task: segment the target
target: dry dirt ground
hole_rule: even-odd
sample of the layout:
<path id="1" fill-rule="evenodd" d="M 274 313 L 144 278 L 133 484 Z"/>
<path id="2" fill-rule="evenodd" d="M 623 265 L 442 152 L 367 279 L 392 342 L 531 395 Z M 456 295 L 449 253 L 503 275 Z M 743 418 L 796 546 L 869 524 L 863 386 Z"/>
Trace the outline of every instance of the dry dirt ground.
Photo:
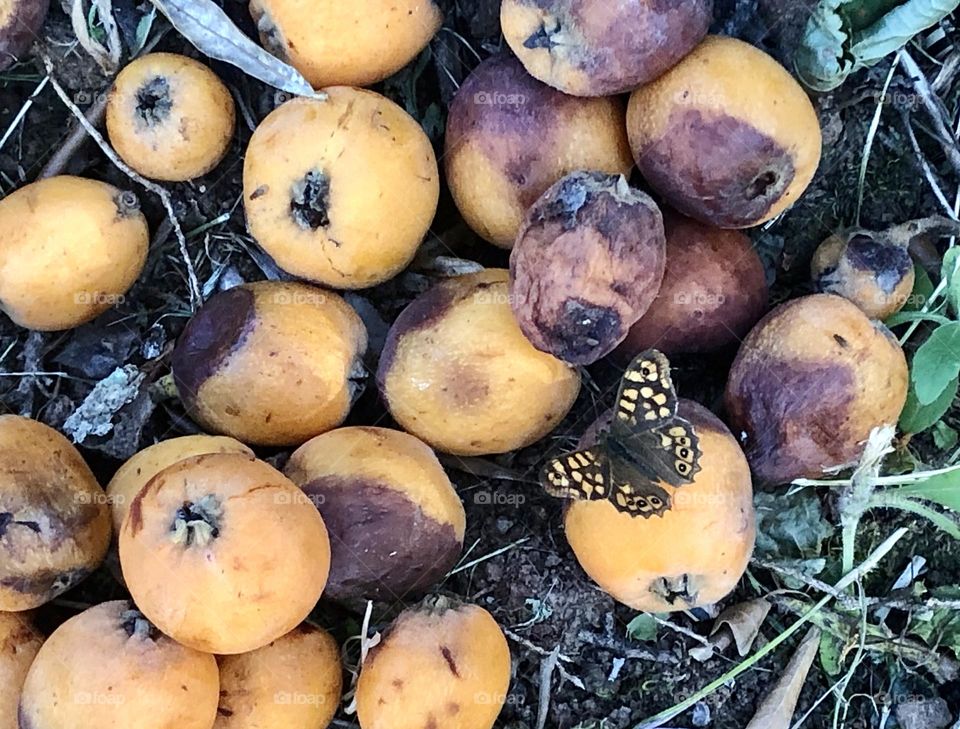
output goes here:
<path id="1" fill-rule="evenodd" d="M 561 504 L 543 495 L 534 480 L 544 453 L 570 447 L 596 415 L 610 405 L 618 374 L 610 364 L 591 366 L 581 399 L 571 415 L 545 445 L 479 462 L 446 462 L 467 507 L 469 556 L 441 588 L 487 607 L 510 632 L 516 675 L 498 727 L 514 729 L 536 725 L 543 659 L 556 647 L 571 661 L 559 664 L 585 685 L 581 690 L 554 672 L 547 727 L 627 727 L 681 699 L 732 666 L 729 656 L 698 663 L 689 656 L 694 639 L 664 627 L 652 643 L 628 638 L 626 626 L 635 615 L 596 589 L 576 564 L 561 530 Z M 0 410 L 25 414 L 60 427 L 97 382 L 119 366 L 130 363 L 148 374 L 142 394 L 119 412 L 113 432 L 86 440 L 82 450 L 104 482 L 134 450 L 157 439 L 196 431 L 175 400 L 160 398 L 151 386 L 167 373 L 170 349 L 190 313 L 183 263 L 157 198 L 138 189 L 155 237 L 146 271 L 121 306 L 91 324 L 63 334 L 31 334 L 0 318 Z M 854 217 L 858 170 L 888 64 L 856 75 L 838 91 L 815 98 L 825 135 L 825 156 L 818 176 L 802 201 L 776 224 L 751 234 L 769 266 L 776 301 L 804 291 L 806 263 L 815 244 Z M 170 186 L 201 284 L 208 293 L 226 281 L 258 279 L 277 274 L 247 235 L 240 203 L 242 154 L 252 129 L 282 98 L 224 63 L 210 63 L 231 87 L 242 111 L 232 153 L 212 174 L 191 183 Z M 419 118 L 441 151 L 446 108 L 456 88 L 477 61 L 500 47 L 497 0 L 443 0 L 448 20 L 427 53 L 381 88 Z M 867 178 L 861 223 L 875 229 L 937 211 L 905 134 L 902 116 L 917 113 L 909 84 L 898 77 L 884 106 Z M 387 326 L 408 301 L 431 283 L 433 257 L 455 255 L 487 265 L 505 265 L 505 256 L 468 234 L 447 196 L 415 267 L 393 282 L 351 297 L 371 330 L 371 370 Z M 33 179 L 73 130 L 71 115 L 48 86 L 37 96 L 22 125 L 0 152 L 0 185 L 4 194 Z M 787 61 L 796 42 L 800 4 L 757 0 L 720 0 L 715 30 L 745 38 Z M 741 729 L 786 659 L 781 653 L 717 692 L 673 725 Z M 954 716 L 960 711 L 958 684 L 934 685 L 928 676 L 899 663 L 865 661 L 846 694 L 866 697 L 851 702 L 846 727 L 878 727 L 876 698 L 902 677 L 947 700 Z M 83 108 L 94 102 L 110 82 L 75 42 L 66 16 L 56 7 L 44 31 L 47 51 L 58 58 L 57 77 Z M 925 525 L 894 514 L 877 518 L 909 524 L 912 530 L 887 562 L 900 566 L 916 551 L 928 557 L 930 580 L 957 583 L 957 546 Z M 675 362 L 678 390 L 719 412 L 719 396 L 733 351 L 680 359 Z M 26 62 L 0 75 L 0 129 L 5 129 L 46 74 L 38 63 Z M 41 613 L 48 629 L 83 606 L 125 594 L 105 568 L 92 579 Z M 65 170 L 128 187 L 132 184 L 89 142 L 73 154 Z M 344 639 L 359 632 L 359 616 L 339 607 L 321 605 L 314 618 Z M 726 604 L 783 587 L 776 576 L 755 565 Z M 372 387 L 367 389 L 348 422 L 390 424 Z M 799 710 L 803 713 L 828 691 L 832 680 L 815 666 L 802 693 Z M 791 614 L 774 610 L 761 633 L 761 644 L 792 621 Z M 826 700 L 807 718 L 806 727 L 832 726 L 833 701 Z M 198 55 L 172 30 L 162 38 L 157 49 Z M 672 618 L 682 627 L 704 634 L 711 623 L 683 613 Z M 226 9 L 241 27 L 251 30 L 243 3 L 225 0 Z M 937 450 L 923 439 L 913 445 L 929 463 L 937 463 Z M 865 530 L 865 545 L 886 533 L 882 521 Z M 892 567 L 870 578 L 878 585 L 888 585 L 897 571 Z M 942 164 L 942 153 L 932 144 L 927 151 L 932 164 Z M 824 541 L 823 554 L 837 553 L 836 536 Z M 389 614 L 392 606 L 380 606 L 373 619 L 376 624 Z M 821 506 L 828 520 L 836 516 L 826 495 Z M 134 12 L 130 0 L 114 0 L 119 11 Z M 281 462 L 287 453 L 264 451 L 260 455 Z M 353 726 L 351 717 L 340 714 L 338 726 Z M 956 110 L 957 91 L 943 101 Z"/>

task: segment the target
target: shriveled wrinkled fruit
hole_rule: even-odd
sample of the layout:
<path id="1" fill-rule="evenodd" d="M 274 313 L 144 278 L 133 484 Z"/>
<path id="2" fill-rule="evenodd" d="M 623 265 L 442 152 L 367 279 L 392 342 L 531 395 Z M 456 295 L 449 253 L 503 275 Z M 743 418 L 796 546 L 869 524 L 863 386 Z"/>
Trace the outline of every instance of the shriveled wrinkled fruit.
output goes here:
<path id="1" fill-rule="evenodd" d="M 310 440 L 293 453 L 284 472 L 317 506 L 330 533 L 332 558 L 331 571 L 325 595 L 338 600 L 386 600 L 392 603 L 411 594 L 422 594 L 442 579 L 455 564 L 464 545 L 465 515 L 462 503 L 431 448 L 416 438 L 400 431 L 373 427 L 339 428 Z"/>
<path id="2" fill-rule="evenodd" d="M 233 656 L 225 656 L 220 659 L 220 703 L 214 729 L 325 729 L 333 719 L 340 701 L 342 686 L 342 668 L 338 646 L 330 633 L 304 624 L 266 646 L 251 652 Z"/>
<path id="3" fill-rule="evenodd" d="M 163 632 L 191 648 L 217 654 L 237 654 L 257 649 L 289 632 L 303 621 L 318 601 L 326 582 L 330 563 L 329 539 L 322 519 L 314 506 L 295 485 L 268 464 L 242 454 L 210 454 L 189 458 L 166 468 L 149 481 L 133 501 L 120 536 L 120 557 L 124 580 L 138 606 Z"/>
<path id="4" fill-rule="evenodd" d="M 715 228 L 664 210 L 666 241 L 666 268 L 659 294 L 646 312 L 633 326 L 618 350 L 618 357 L 626 363 L 645 349 L 655 348 L 669 355 L 712 351 L 739 342 L 764 313 L 768 302 L 768 288 L 763 264 L 750 239 L 740 232 Z"/>
<path id="5" fill-rule="evenodd" d="M 234 102 L 228 89 L 210 69 L 194 59 L 174 53 L 152 53 L 134 60 L 121 71 L 111 87 L 106 110 L 106 126 L 111 144 L 126 163 L 146 177 L 167 181 L 187 181 L 208 173 L 224 158 L 232 139 L 235 121 Z"/>
<path id="6" fill-rule="evenodd" d="M 856 304 L 871 319 L 885 319 L 902 308 L 912 293 L 915 279 L 914 265 L 906 246 L 877 234 L 866 231 L 851 231 L 828 237 L 816 251 L 811 262 L 811 270 L 814 286 L 818 291 L 840 295 Z"/>
<path id="7" fill-rule="evenodd" d="M 281 105 L 263 120 L 252 136 L 244 161 L 244 201 L 249 231 L 285 272 L 339 289 L 367 288 L 392 278 L 411 262 L 433 219 L 439 198 L 439 174 L 431 142 L 416 121 L 394 102 L 372 91 L 345 87 L 331 87 L 326 100 L 298 98 Z"/>
<path id="8" fill-rule="evenodd" d="M 532 76 L 569 94 L 580 96 L 606 96 L 628 92 L 658 77 L 688 54 L 706 35 L 712 20 L 713 0 L 689 0 L 685 2 L 665 2 L 649 0 L 504 0 L 501 6 L 501 25 L 505 39 Z"/>
<path id="9" fill-rule="evenodd" d="M 627 126 L 634 157 L 644 178 L 673 208 L 697 220 L 724 228 L 752 227 L 773 218 L 795 203 L 814 177 L 821 156 L 821 133 L 817 115 L 807 95 L 787 71 L 768 55 L 744 42 L 728 37 L 711 36 L 665 75 L 632 93 L 628 107 Z"/>
<path id="10" fill-rule="evenodd" d="M 29 669 L 43 642 L 43 638 L 33 626 L 28 613 L 10 613 L 0 612 L 0 729 L 20 729 L 18 722 L 18 707 L 21 695 L 21 691 Z"/>
<path id="11" fill-rule="evenodd" d="M 140 451 L 125 462 L 117 471 L 106 487 L 108 501 L 110 505 L 115 534 L 119 535 L 131 503 L 147 482 L 163 469 L 179 461 L 194 456 L 215 453 L 237 453 L 253 456 L 254 454 L 249 448 L 233 438 L 199 434 L 178 437 L 159 442 Z"/>
<path id="12" fill-rule="evenodd" d="M 833 294 L 816 294 L 785 303 L 763 318 L 744 341 L 730 372 L 725 398 L 729 421 L 734 432 L 738 433 L 756 479 L 765 483 L 782 484 L 801 477 L 822 477 L 824 470 L 857 462 L 872 428 L 897 422 L 907 397 L 908 371 L 904 354 L 896 340 L 883 325 L 871 321 L 853 303 Z"/>
<path id="13" fill-rule="evenodd" d="M 544 191 L 566 174 L 582 169 L 615 174 L 629 174 L 633 161 L 626 135 L 624 102 L 617 97 L 589 99 L 570 97 L 532 78 L 511 54 L 499 54 L 483 60 L 463 83 L 451 105 L 447 122 L 444 161 L 449 188 L 464 219 L 477 234 L 502 248 L 512 248 L 525 212 Z"/>
<path id="14" fill-rule="evenodd" d="M 297 445 L 340 424 L 345 419 L 363 383 L 365 372 L 361 359 L 367 345 L 367 332 L 357 313 L 337 294 L 301 283 L 261 281 L 242 285 L 213 295 L 188 323 L 174 350 L 171 364 L 177 391 L 189 415 L 208 430 L 231 436 L 246 443 L 269 445 Z"/>
<path id="15" fill-rule="evenodd" d="M 145 263 L 149 235 L 146 220 L 140 212 L 136 195 L 99 181 L 64 175 L 40 180 L 24 186 L 0 200 L 0 273 L 0 309 L 20 326 L 35 330 L 52 331 L 71 328 L 89 321 L 121 301 L 141 273 Z"/>
<path id="16" fill-rule="evenodd" d="M 647 311 L 660 289 L 665 263 L 665 241 L 662 214 L 652 199 L 642 191 L 631 189 L 623 176 L 609 176 L 598 173 L 574 172 L 551 187 L 527 212 L 510 259 L 510 301 L 521 330 L 534 346 L 572 364 L 591 364 L 610 352 L 623 340 L 632 325 Z"/>
<path id="17" fill-rule="evenodd" d="M 0 6 L 0 70 L 5 70 L 23 57 L 38 39 L 49 8 L 49 0 L 5 0 Z"/>
<path id="18" fill-rule="evenodd" d="M 128 601 L 113 601 L 94 606 L 63 623 L 44 643 L 27 675 L 20 706 L 19 729 L 98 729 L 128 727 L 143 729 L 211 729 L 216 716 L 219 687 L 218 668 L 214 657 L 180 645 L 161 633 Z"/>
<path id="19" fill-rule="evenodd" d="M 315 0 L 307 4 L 294 0 L 250 0 L 249 7 L 264 48 L 297 68 L 315 88 L 333 85 L 367 86 L 379 82 L 398 71 L 417 56 L 440 28 L 442 21 L 441 10 L 434 0 L 365 0 L 361 2 L 343 2 L 339 0 Z"/>
<path id="20" fill-rule="evenodd" d="M 582 568 L 605 592 L 632 608 L 656 613 L 685 610 L 719 601 L 733 590 L 749 563 L 755 540 L 755 520 L 750 469 L 734 437 L 718 418 L 694 401 L 681 400 L 678 415 L 692 423 L 701 448 L 700 467 L 692 483 L 677 487 L 658 484 L 668 490 L 672 505 L 662 515 L 646 518 L 621 512 L 608 500 L 570 502 L 565 515 L 565 534 Z M 593 428 L 605 427 L 603 422 Z"/>
<path id="21" fill-rule="evenodd" d="M 357 715 L 362 729 L 422 729 L 427 726 L 447 729 L 491 729 L 505 701 L 510 682 L 511 664 L 509 648 L 502 631 L 492 616 L 480 606 L 454 603 L 443 598 L 434 598 L 417 607 L 405 610 L 385 632 L 380 643 L 370 651 L 362 667 L 356 693 Z"/>
<path id="22" fill-rule="evenodd" d="M 110 519 L 106 496 L 80 454 L 63 435 L 42 423 L 15 415 L 1 415 L 0 420 L 0 611 L 22 611 L 40 606 L 73 587 L 95 570 L 104 559 L 111 537 Z"/>
<path id="23" fill-rule="evenodd" d="M 570 410 L 579 392 L 580 380 L 577 371 L 551 355 L 535 350 L 519 328 L 509 305 L 508 271 L 490 269 L 441 281 L 412 302 L 395 321 L 388 334 L 377 371 L 378 386 L 392 416 L 406 430 L 441 451 L 462 455 L 503 453 L 532 444 L 549 433 Z"/>

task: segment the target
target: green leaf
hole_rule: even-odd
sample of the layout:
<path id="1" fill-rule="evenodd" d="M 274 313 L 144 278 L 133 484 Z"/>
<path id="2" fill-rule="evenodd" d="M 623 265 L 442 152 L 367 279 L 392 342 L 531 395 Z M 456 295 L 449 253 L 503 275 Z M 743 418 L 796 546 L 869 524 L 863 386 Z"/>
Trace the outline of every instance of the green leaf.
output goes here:
<path id="1" fill-rule="evenodd" d="M 756 546 L 758 555 L 773 559 L 789 559 L 814 560 L 820 557 L 821 543 L 833 533 L 833 528 L 823 517 L 820 501 L 812 490 L 803 490 L 790 495 L 756 492 L 754 500 L 757 518 L 757 539 Z M 816 569 L 816 565 L 811 565 L 811 569 Z"/>
<path id="2" fill-rule="evenodd" d="M 960 378 L 954 378 L 935 401 L 927 405 L 921 405 L 918 400 L 912 384 L 909 390 L 905 406 L 901 414 L 899 425 L 903 432 L 914 434 L 923 432 L 938 422 L 949 409 L 957 395 L 958 387 L 960 387 Z"/>
<path id="3" fill-rule="evenodd" d="M 626 628 L 629 636 L 639 641 L 652 641 L 656 639 L 658 626 L 652 614 L 648 613 L 640 613 L 633 619 L 628 624 Z"/>
<path id="4" fill-rule="evenodd" d="M 951 309 L 955 315 L 960 311 L 960 275 L 958 275 L 958 264 L 960 264 L 960 247 L 955 247 L 947 250 L 944 255 L 941 268 L 941 276 L 946 286 L 946 297 Z"/>
<path id="5" fill-rule="evenodd" d="M 827 631 L 821 633 L 819 656 L 821 665 L 828 676 L 835 676 L 839 675 L 842 669 L 842 659 L 843 641 Z"/>
<path id="6" fill-rule="evenodd" d="M 960 321 L 938 327 L 933 331 L 926 341 L 919 347 L 914 356 L 911 377 L 915 389 L 918 402 L 922 405 L 928 405 L 935 402 L 949 385 L 960 373 Z"/>
<path id="7" fill-rule="evenodd" d="M 915 279 L 913 289 L 909 298 L 902 311 L 919 311 L 929 302 L 936 287 L 931 279 L 929 274 L 924 267 L 914 264 Z"/>
<path id="8" fill-rule="evenodd" d="M 914 612 L 906 630 L 914 636 L 919 638 L 932 648 L 946 648 L 952 651 L 955 656 L 960 657 L 960 612 L 944 608 L 940 608 L 932 610 Z M 955 600 L 960 598 L 960 588 L 954 585 L 949 585 L 934 590 L 931 596 L 944 600 Z"/>
<path id="9" fill-rule="evenodd" d="M 960 512 L 960 465 L 944 473 L 940 473 L 922 481 L 918 481 L 890 488 L 877 495 L 881 499 L 888 501 L 893 500 L 892 506 L 897 507 L 897 502 L 901 499 L 921 499 L 939 504 L 950 509 Z"/>
<path id="10" fill-rule="evenodd" d="M 935 25 L 960 6 L 960 0 L 908 0 L 880 18 L 877 22 L 862 31 L 855 34 L 850 52 L 858 67 L 869 66 L 906 45 L 912 37 Z"/>
<path id="11" fill-rule="evenodd" d="M 933 431 L 933 436 L 935 444 L 940 450 L 952 450 L 960 440 L 960 434 L 953 428 L 942 421 L 935 423 Z"/>

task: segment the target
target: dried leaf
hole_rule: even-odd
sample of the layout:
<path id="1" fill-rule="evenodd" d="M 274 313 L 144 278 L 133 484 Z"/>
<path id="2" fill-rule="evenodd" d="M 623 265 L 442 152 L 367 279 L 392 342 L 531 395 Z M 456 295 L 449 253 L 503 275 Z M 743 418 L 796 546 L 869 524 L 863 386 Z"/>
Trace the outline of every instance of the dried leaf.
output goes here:
<path id="1" fill-rule="evenodd" d="M 770 609 L 770 604 L 761 598 L 732 605 L 722 612 L 715 622 L 709 638 L 710 646 L 699 646 L 690 650 L 690 656 L 699 661 L 706 661 L 716 653 L 722 653 L 732 644 L 736 646 L 738 654 L 743 657 L 749 652 Z"/>
<path id="2" fill-rule="evenodd" d="M 763 701 L 746 729 L 789 729 L 800 693 L 812 664 L 817 654 L 820 643 L 820 629 L 811 627 L 798 647 L 777 684 Z"/>
<path id="3" fill-rule="evenodd" d="M 292 94 L 314 97 L 318 96 L 307 80 L 294 68 L 266 51 L 245 35 L 235 26 L 223 10 L 211 0 L 150 0 L 168 18 L 172 25 L 196 47 L 207 56 L 230 63 L 250 75 L 274 87 Z"/>
<path id="4" fill-rule="evenodd" d="M 137 396 L 145 376 L 134 365 L 127 365 L 116 370 L 97 384 L 81 405 L 64 423 L 64 431 L 71 436 L 75 443 L 83 443 L 86 437 L 107 435 L 114 427 L 113 418 L 118 411 Z"/>

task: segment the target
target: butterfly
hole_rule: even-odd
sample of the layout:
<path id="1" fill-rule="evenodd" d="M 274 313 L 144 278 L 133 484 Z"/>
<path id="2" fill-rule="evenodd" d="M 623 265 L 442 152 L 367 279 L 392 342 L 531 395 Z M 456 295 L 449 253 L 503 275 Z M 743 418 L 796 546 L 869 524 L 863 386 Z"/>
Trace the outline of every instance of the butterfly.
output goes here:
<path id="1" fill-rule="evenodd" d="M 678 400 L 671 378 L 669 360 L 658 350 L 647 350 L 636 357 L 622 377 L 610 428 L 592 448 L 564 454 L 548 462 L 541 472 L 541 480 L 548 494 L 561 498 L 583 500 L 609 500 L 621 512 L 646 518 L 661 515 L 671 508 L 671 497 L 659 482 L 677 487 L 691 483 L 700 469 L 701 452 L 698 438 L 691 423 L 677 415 Z"/>

